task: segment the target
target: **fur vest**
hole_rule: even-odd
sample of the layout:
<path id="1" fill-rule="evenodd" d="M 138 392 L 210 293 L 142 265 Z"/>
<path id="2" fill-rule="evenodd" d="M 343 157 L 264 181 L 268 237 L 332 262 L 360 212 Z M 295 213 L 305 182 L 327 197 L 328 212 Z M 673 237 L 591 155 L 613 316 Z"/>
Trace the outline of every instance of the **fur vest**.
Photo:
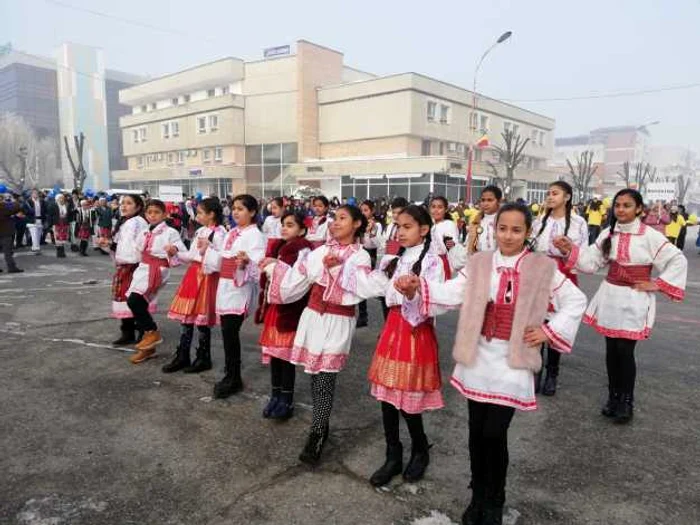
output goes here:
<path id="1" fill-rule="evenodd" d="M 536 372 L 541 369 L 542 363 L 539 347 L 526 347 L 523 338 L 527 327 L 540 327 L 545 320 L 550 300 L 550 287 L 557 264 L 544 254 L 528 253 L 520 260 L 518 269 L 519 279 L 519 289 L 515 302 L 515 309 L 508 355 L 508 365 L 515 369 L 528 369 Z M 468 273 L 464 300 L 461 308 L 453 351 L 453 357 L 459 363 L 466 366 L 473 366 L 477 355 L 477 347 L 484 321 L 486 308 L 490 297 L 494 252 L 480 252 L 471 256 L 468 265 Z"/>

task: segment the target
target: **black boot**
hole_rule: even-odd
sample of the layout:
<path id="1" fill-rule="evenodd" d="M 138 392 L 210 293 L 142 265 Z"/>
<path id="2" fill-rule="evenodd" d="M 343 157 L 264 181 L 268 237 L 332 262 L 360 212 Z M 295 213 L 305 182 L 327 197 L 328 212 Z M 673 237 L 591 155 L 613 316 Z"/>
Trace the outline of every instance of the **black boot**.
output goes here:
<path id="1" fill-rule="evenodd" d="M 181 335 L 180 343 L 177 348 L 173 359 L 162 367 L 162 373 L 174 373 L 190 366 L 190 348 L 191 340 L 184 331 Z"/>
<path id="2" fill-rule="evenodd" d="M 78 245 L 74 244 L 71 244 L 70 248 L 72 252 L 79 252 L 79 248 Z"/>
<path id="3" fill-rule="evenodd" d="M 633 398 L 632 394 L 628 393 L 621 393 L 614 418 L 614 422 L 620 424 L 625 424 L 631 421 L 633 417 Z"/>
<path id="4" fill-rule="evenodd" d="M 483 517 L 481 522 L 479 522 L 479 525 L 502 525 L 503 511 L 503 507 L 491 506 L 487 506 L 484 510 Z"/>
<path id="5" fill-rule="evenodd" d="M 133 319 L 123 319 L 121 323 L 121 337 L 111 343 L 113 344 L 111 345 L 120 346 L 135 344 L 137 341 L 135 333 L 135 327 Z"/>
<path id="6" fill-rule="evenodd" d="M 184 370 L 184 373 L 198 373 L 212 369 L 211 352 L 211 334 L 209 330 L 205 331 L 199 330 L 199 339 L 196 351 L 196 357 L 191 366 L 187 366 Z"/>
<path id="7" fill-rule="evenodd" d="M 474 486 L 474 480 L 471 484 L 472 490 L 472 500 L 464 512 L 461 521 L 462 525 L 481 525 L 483 519 L 485 507 L 485 496 L 483 487 Z"/>
<path id="8" fill-rule="evenodd" d="M 213 397 L 219 399 L 226 398 L 241 391 L 243 387 L 241 376 L 241 369 L 240 354 L 234 357 L 234 351 L 225 347 L 225 375 L 222 380 L 216 383 L 214 387 Z"/>
<path id="9" fill-rule="evenodd" d="M 356 328 L 368 327 L 367 301 L 366 300 L 359 303 L 359 313 L 356 324 Z"/>
<path id="10" fill-rule="evenodd" d="M 309 435 L 303 450 L 299 457 L 299 460 L 310 465 L 316 465 L 320 460 L 321 454 L 326 441 L 328 440 L 329 428 L 325 427 L 323 433 L 319 434 L 312 431 Z"/>
<path id="11" fill-rule="evenodd" d="M 272 387 L 272 392 L 269 400 L 267 404 L 263 410 L 262 414 L 264 418 L 269 418 L 272 412 L 280 399 L 281 393 L 281 387 Z"/>
<path id="12" fill-rule="evenodd" d="M 557 379 L 559 371 L 559 366 L 548 366 L 546 370 L 546 375 L 544 385 L 542 388 L 542 394 L 546 396 L 554 396 L 556 392 L 557 383 Z"/>
<path id="13" fill-rule="evenodd" d="M 616 390 L 609 386 L 609 394 L 608 399 L 606 403 L 601 410 L 601 414 L 606 417 L 610 417 L 611 418 L 615 416 L 617 410 L 617 406 L 619 402 L 620 394 Z"/>
<path id="14" fill-rule="evenodd" d="M 81 256 L 87 257 L 89 254 L 87 253 L 88 243 L 87 241 L 83 240 L 81 241 L 80 242 L 80 246 L 79 251 Z"/>
<path id="15" fill-rule="evenodd" d="M 56 248 L 57 258 L 65 258 L 66 256 L 65 250 L 65 246 L 57 246 Z"/>
<path id="16" fill-rule="evenodd" d="M 386 452 L 386 459 L 384 464 L 376 471 L 372 475 L 369 481 L 371 485 L 377 487 L 385 485 L 389 483 L 393 477 L 401 473 L 403 469 L 403 445 L 400 443 L 393 445 L 387 445 Z"/>
<path id="17" fill-rule="evenodd" d="M 269 419 L 286 420 L 292 417 L 294 409 L 293 398 L 293 392 L 281 392 L 281 393 L 277 402 L 270 412 Z"/>
<path id="18" fill-rule="evenodd" d="M 424 434 L 423 437 L 417 442 L 412 443 L 411 457 L 403 473 L 403 479 L 409 483 L 416 482 L 423 478 L 426 469 L 429 464 L 429 448 L 432 446 L 428 444 L 427 438 Z"/>

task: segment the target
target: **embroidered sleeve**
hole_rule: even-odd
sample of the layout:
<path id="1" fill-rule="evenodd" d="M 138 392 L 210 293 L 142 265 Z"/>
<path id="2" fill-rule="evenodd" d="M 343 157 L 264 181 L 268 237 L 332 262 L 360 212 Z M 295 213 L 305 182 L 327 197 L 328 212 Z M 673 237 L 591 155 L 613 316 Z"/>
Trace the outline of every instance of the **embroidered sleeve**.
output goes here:
<path id="1" fill-rule="evenodd" d="M 434 317 L 445 313 L 451 310 L 455 310 L 460 308 L 463 301 L 467 279 L 467 265 L 459 271 L 455 277 L 447 281 L 437 282 L 432 282 L 421 276 L 418 293 L 419 299 L 413 304 L 408 303 L 407 306 L 412 308 L 416 307 L 420 309 L 418 315 L 425 317 Z"/>
<path id="2" fill-rule="evenodd" d="M 348 305 L 356 305 L 367 297 L 355 293 L 354 291 L 366 292 L 371 291 L 372 286 L 372 282 L 364 283 L 366 287 L 362 285 L 358 286 L 361 278 L 357 274 L 361 272 L 371 276 L 371 261 L 368 253 L 361 249 L 354 253 L 341 265 L 330 269 L 326 269 L 327 275 L 327 285 L 324 294 L 324 300 L 333 304 Z M 382 281 L 381 272 L 377 272 L 375 275 L 376 282 L 381 284 Z M 380 294 L 368 295 L 369 298 Z M 352 287 L 356 290 L 352 291 Z"/>
<path id="3" fill-rule="evenodd" d="M 358 257 L 351 257 L 342 267 L 339 272 L 337 284 L 345 291 L 364 299 L 385 295 L 385 291 L 389 281 L 385 273 L 380 270 L 372 270 L 371 264 L 360 264 Z"/>
<path id="4" fill-rule="evenodd" d="M 654 280 L 660 291 L 670 299 L 679 302 L 684 299 L 687 274 L 688 261 L 681 251 L 675 246 L 668 242 L 660 235 L 654 236 L 655 244 L 652 240 L 652 249 L 655 249 L 655 254 L 652 263 L 655 269 L 659 272 L 659 276 Z"/>
<path id="5" fill-rule="evenodd" d="M 543 324 L 542 329 L 550 340 L 550 346 L 561 353 L 570 353 L 572 349 L 579 326 L 587 305 L 586 295 L 564 275 L 557 270 L 552 281 L 550 289 L 551 301 L 555 309 L 549 316 L 548 323 Z"/>
<path id="6" fill-rule="evenodd" d="M 568 269 L 576 269 L 585 273 L 594 273 L 605 266 L 607 262 L 603 254 L 601 247 L 603 242 L 607 237 L 609 229 L 606 229 L 601 233 L 596 242 L 588 246 L 581 246 L 573 243 L 571 252 L 565 260 L 565 267 Z"/>
<path id="7" fill-rule="evenodd" d="M 463 244 L 457 243 L 448 253 L 448 261 L 451 267 L 454 271 L 458 271 L 463 268 L 466 264 L 467 258 L 467 249 Z"/>
<path id="8" fill-rule="evenodd" d="M 411 299 L 403 298 L 401 305 L 402 309 L 402 315 L 407 322 L 413 326 L 417 326 L 425 321 L 429 318 L 441 313 L 435 305 L 431 308 L 431 303 L 432 297 L 431 290 L 431 286 L 435 286 L 444 285 L 445 279 L 444 268 L 441 261 L 438 257 L 433 256 L 424 258 L 420 279 L 420 291 Z M 460 273 L 455 281 L 459 278 Z"/>
<path id="9" fill-rule="evenodd" d="M 288 265 L 282 261 L 278 261 L 272 265 L 268 266 L 265 270 L 269 278 L 268 291 L 268 301 L 272 304 L 283 304 L 295 302 L 303 298 L 309 290 L 314 281 L 308 277 L 307 266 L 309 257 L 312 252 L 308 250 L 302 250 L 293 266 Z"/>

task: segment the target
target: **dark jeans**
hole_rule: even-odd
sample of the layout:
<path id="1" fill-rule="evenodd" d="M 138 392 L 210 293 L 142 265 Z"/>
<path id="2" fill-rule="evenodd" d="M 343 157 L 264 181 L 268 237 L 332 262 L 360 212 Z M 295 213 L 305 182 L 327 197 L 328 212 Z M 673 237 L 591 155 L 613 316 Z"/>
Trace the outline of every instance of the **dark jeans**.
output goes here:
<path id="1" fill-rule="evenodd" d="M 601 232 L 601 226 L 595 225 L 590 225 L 588 226 L 589 234 L 589 245 L 594 243 L 597 239 Z"/>
<path id="2" fill-rule="evenodd" d="M 27 244 L 26 239 L 27 229 L 26 224 L 16 224 L 15 229 L 15 244 L 17 248 L 21 247 Z"/>
<path id="3" fill-rule="evenodd" d="M 140 294 L 135 293 L 131 293 L 127 300 L 127 304 L 134 316 L 135 324 L 138 329 L 142 331 L 150 331 L 157 330 L 157 326 L 152 317 L 148 309 L 149 305 L 148 301 Z"/>
<path id="4" fill-rule="evenodd" d="M 13 257 L 13 239 L 12 235 L 5 235 L 0 237 L 0 243 L 4 256 L 6 264 L 8 270 L 12 270 L 17 268 L 16 264 Z"/>
<path id="5" fill-rule="evenodd" d="M 472 488 L 477 499 L 485 500 L 488 505 L 495 507 L 502 507 L 505 501 L 505 490 L 507 470 L 509 461 L 507 432 L 515 411 L 514 408 L 468 400 L 469 416 L 469 446 L 472 480 Z"/>
<path id="6" fill-rule="evenodd" d="M 624 394 L 634 395 L 636 377 L 636 363 L 634 353 L 636 341 L 628 339 L 606 337 L 606 363 L 609 381 L 609 385 L 611 389 Z"/>

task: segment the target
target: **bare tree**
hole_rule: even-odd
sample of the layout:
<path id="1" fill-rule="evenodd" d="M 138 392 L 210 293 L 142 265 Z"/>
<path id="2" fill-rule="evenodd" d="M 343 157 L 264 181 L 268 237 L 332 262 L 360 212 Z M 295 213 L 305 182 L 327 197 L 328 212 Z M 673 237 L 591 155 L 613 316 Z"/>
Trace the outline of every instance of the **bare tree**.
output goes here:
<path id="1" fill-rule="evenodd" d="M 32 185 L 41 188 L 53 187 L 57 183 L 62 182 L 62 177 L 57 177 L 57 156 L 58 148 L 57 141 L 52 137 L 44 137 L 36 142 L 35 154 L 34 158 L 29 160 L 27 168 L 27 173 Z"/>
<path id="2" fill-rule="evenodd" d="M 35 158 L 37 141 L 33 129 L 22 117 L 10 113 L 0 114 L 0 178 L 13 192 L 21 193 L 27 186 L 27 177 L 28 173 L 27 165 L 30 160 Z"/>
<path id="3" fill-rule="evenodd" d="M 498 152 L 500 160 L 505 166 L 505 177 L 504 182 L 505 186 L 504 191 L 506 199 L 510 199 L 515 172 L 517 167 L 524 159 L 523 151 L 530 139 L 528 138 L 522 139 L 521 135 L 517 135 L 510 129 L 503 132 L 502 135 L 504 146 L 494 146 L 494 150 Z"/>
<path id="4" fill-rule="evenodd" d="M 623 165 L 622 171 L 618 171 L 617 173 L 625 183 L 627 188 L 635 187 L 639 192 L 643 194 L 647 184 L 651 182 L 655 182 L 657 178 L 657 168 L 652 166 L 648 163 L 637 163 L 632 166 L 627 160 Z"/>
<path id="5" fill-rule="evenodd" d="M 75 146 L 77 165 L 72 156 L 68 142 L 67 136 L 63 137 L 67 157 L 73 173 L 73 185 L 75 189 L 82 191 L 84 183 L 87 177 L 87 174 L 84 168 L 83 159 L 84 144 L 85 138 L 84 134 L 80 132 L 79 136 L 73 136 Z"/>
<path id="6" fill-rule="evenodd" d="M 504 186 L 502 177 L 501 177 L 497 167 L 494 163 L 490 161 L 486 161 L 486 165 L 487 164 L 491 173 L 489 184 L 497 185 L 502 188 Z"/>
<path id="7" fill-rule="evenodd" d="M 692 181 L 691 175 L 679 175 L 676 180 L 677 188 L 677 196 L 679 204 L 684 204 L 686 196 Z"/>
<path id="8" fill-rule="evenodd" d="M 582 152 L 576 160 L 576 167 L 574 167 L 569 159 L 566 160 L 573 182 L 573 186 L 577 193 L 579 201 L 585 201 L 588 197 L 590 190 L 590 184 L 598 166 L 593 166 L 593 161 L 594 151 L 587 150 Z"/>

